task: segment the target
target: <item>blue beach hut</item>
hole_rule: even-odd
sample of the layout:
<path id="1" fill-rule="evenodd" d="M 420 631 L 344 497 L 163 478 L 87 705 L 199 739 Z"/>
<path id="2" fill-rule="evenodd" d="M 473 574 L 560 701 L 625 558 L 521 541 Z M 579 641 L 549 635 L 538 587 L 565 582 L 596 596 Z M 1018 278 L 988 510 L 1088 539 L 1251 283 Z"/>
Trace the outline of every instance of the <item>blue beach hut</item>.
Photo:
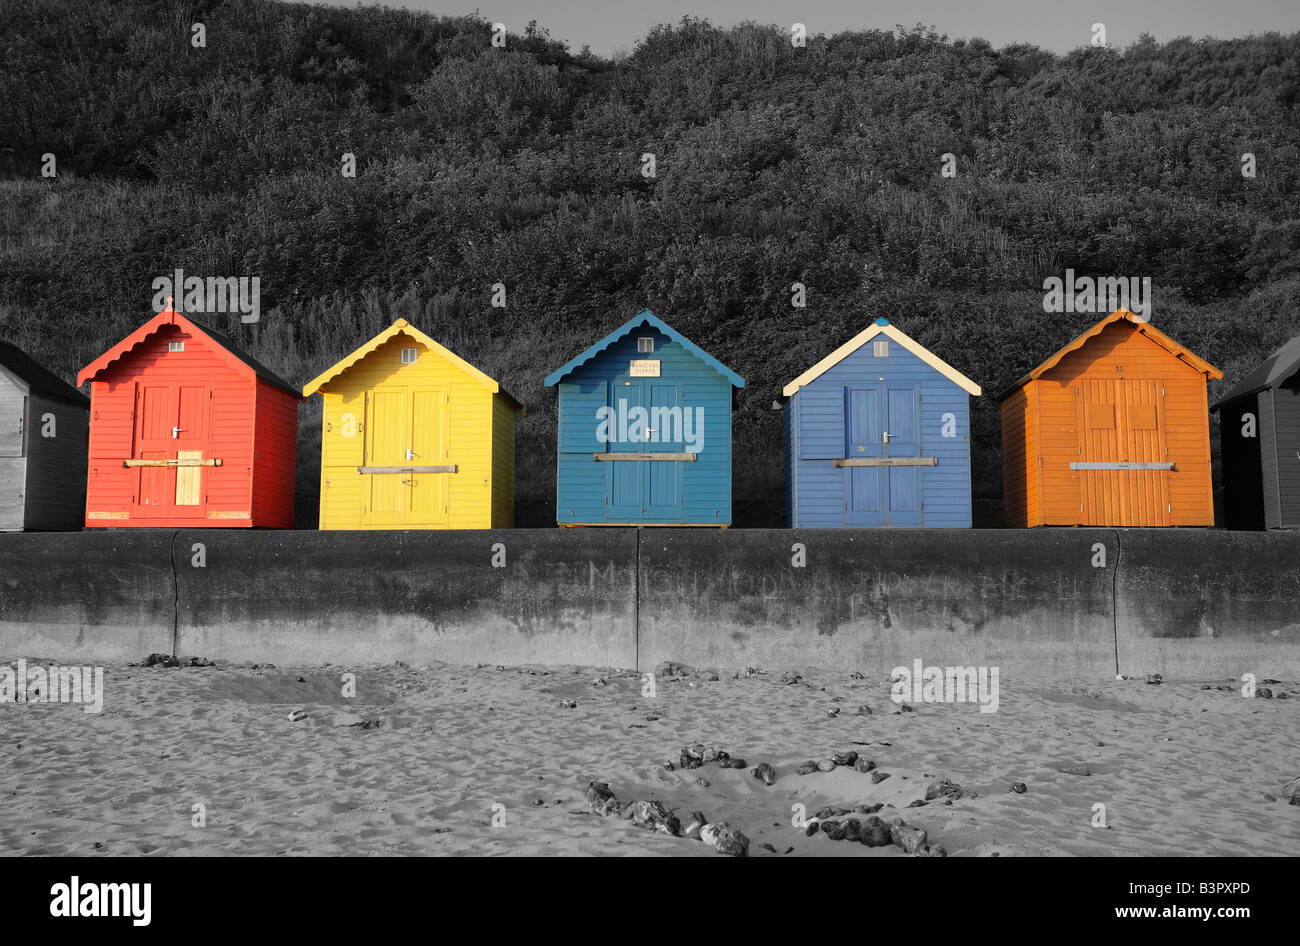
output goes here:
<path id="1" fill-rule="evenodd" d="M 787 525 L 800 528 L 880 527 L 965 528 L 971 527 L 970 396 L 980 396 L 980 387 L 882 317 L 783 388 Z"/>
<path id="2" fill-rule="evenodd" d="M 734 389 L 745 386 L 743 379 L 646 309 L 547 377 L 544 384 L 558 389 L 557 522 L 560 526 L 626 525 L 686 525 L 727 527 L 731 521 L 731 419 Z"/>

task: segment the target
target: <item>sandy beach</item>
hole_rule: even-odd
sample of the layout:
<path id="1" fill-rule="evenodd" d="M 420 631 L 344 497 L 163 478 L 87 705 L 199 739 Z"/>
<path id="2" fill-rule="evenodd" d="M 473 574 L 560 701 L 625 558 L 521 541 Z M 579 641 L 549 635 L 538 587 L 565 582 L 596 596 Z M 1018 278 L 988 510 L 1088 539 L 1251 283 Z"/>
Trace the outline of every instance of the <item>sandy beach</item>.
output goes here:
<path id="1" fill-rule="evenodd" d="M 658 676 L 653 697 L 642 695 L 643 677 L 628 671 L 571 667 L 156 667 L 108 665 L 102 714 L 74 705 L 2 703 L 0 853 L 46 855 L 350 855 L 395 854 L 718 856 L 708 845 L 592 813 L 584 793 L 589 781 L 603 781 L 622 800 L 657 799 L 685 821 L 694 810 L 744 831 L 751 856 L 907 856 L 897 847 L 870 847 L 793 827 L 793 810 L 882 805 L 878 815 L 919 827 L 950 856 L 1081 855 L 1293 855 L 1300 850 L 1300 806 L 1289 804 L 1282 787 L 1300 773 L 1300 686 L 1288 680 L 1269 687 L 1290 699 L 1246 699 L 1226 681 L 1002 680 L 998 712 L 981 713 L 975 704 L 922 704 L 900 713 L 886 679 L 807 669 L 796 683 L 779 671 Z M 723 749 L 747 766 L 681 768 L 680 747 L 698 743 Z M 884 780 L 850 766 L 798 776 L 797 765 L 851 750 L 874 763 Z M 948 778 L 976 796 L 908 808 L 939 778 Z M 769 787 L 751 773 L 765 761 L 778 777 Z M 355 697 L 343 696 L 345 673 L 355 674 Z M 1094 825 L 1097 804 L 1105 805 L 1105 828 Z"/>

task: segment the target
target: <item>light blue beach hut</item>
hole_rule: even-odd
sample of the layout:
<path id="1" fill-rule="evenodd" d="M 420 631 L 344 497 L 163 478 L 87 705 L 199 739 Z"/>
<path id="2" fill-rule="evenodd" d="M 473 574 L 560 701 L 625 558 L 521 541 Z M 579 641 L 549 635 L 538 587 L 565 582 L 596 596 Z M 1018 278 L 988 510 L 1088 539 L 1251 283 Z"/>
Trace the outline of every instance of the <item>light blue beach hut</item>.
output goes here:
<path id="1" fill-rule="evenodd" d="M 787 525 L 800 528 L 881 527 L 967 528 L 971 526 L 970 396 L 980 396 L 980 387 L 882 317 L 783 388 Z"/>
<path id="2" fill-rule="evenodd" d="M 740 377 L 646 309 L 547 377 L 544 384 L 558 388 L 557 523 L 562 526 L 627 525 L 692 525 L 725 527 L 731 523 L 732 414 L 734 390 L 745 385 Z"/>

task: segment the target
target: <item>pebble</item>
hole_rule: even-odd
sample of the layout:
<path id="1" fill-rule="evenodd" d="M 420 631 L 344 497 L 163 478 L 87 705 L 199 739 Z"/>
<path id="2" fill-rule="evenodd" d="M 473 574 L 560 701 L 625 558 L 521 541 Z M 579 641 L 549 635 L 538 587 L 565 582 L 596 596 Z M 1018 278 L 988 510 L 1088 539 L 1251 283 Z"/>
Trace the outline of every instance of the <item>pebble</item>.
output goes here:
<path id="1" fill-rule="evenodd" d="M 850 750 L 845 752 L 833 754 L 832 759 L 837 766 L 853 766 L 856 762 L 858 758 L 858 752 Z"/>
<path id="2" fill-rule="evenodd" d="M 1088 766 L 1084 765 L 1068 765 L 1059 767 L 1058 771 L 1065 774 L 1084 776 L 1090 776 L 1093 774 Z"/>
<path id="3" fill-rule="evenodd" d="M 700 833 L 703 827 L 708 824 L 707 818 L 700 812 L 696 811 L 690 813 L 687 819 L 686 824 L 682 832 L 682 836 L 690 839 L 697 840 L 700 838 Z"/>
<path id="4" fill-rule="evenodd" d="M 864 704 L 857 707 L 856 715 L 865 716 L 873 715 L 873 712 L 869 706 Z"/>
<path id="5" fill-rule="evenodd" d="M 1027 792 L 1027 785 L 1023 782 L 1014 782 L 1011 787 L 1011 792 L 1019 794 L 1023 794 Z"/>
<path id="6" fill-rule="evenodd" d="M 598 814 L 604 816 L 619 812 L 623 806 L 617 799 L 607 783 L 603 782 L 589 781 L 585 790 L 585 797 L 590 807 Z"/>
<path id="7" fill-rule="evenodd" d="M 976 793 L 966 790 L 960 785 L 945 777 L 933 782 L 928 786 L 924 797 L 927 801 L 942 797 L 950 797 L 954 799 L 959 799 L 967 797 L 977 797 Z"/>
<path id="8" fill-rule="evenodd" d="M 854 767 L 858 772 L 865 773 L 873 771 L 876 767 L 875 761 L 859 757 L 854 764 Z"/>
<path id="9" fill-rule="evenodd" d="M 927 833 L 923 830 L 914 826 L 908 825 L 904 822 L 899 822 L 890 828 L 890 837 L 893 843 L 909 854 L 915 854 L 924 850 L 928 847 L 927 840 Z"/>
<path id="10" fill-rule="evenodd" d="M 638 800 L 627 806 L 622 813 L 624 818 L 630 820 L 636 825 L 674 836 L 681 835 L 681 825 L 679 819 L 660 802 L 649 800 Z"/>
<path id="11" fill-rule="evenodd" d="M 838 716 L 840 712 L 840 707 L 834 706 L 827 710 L 827 716 L 832 718 Z"/>
<path id="12" fill-rule="evenodd" d="M 837 766 L 836 762 L 831 759 L 826 759 L 818 762 L 817 765 L 818 770 L 822 772 L 832 772 Z"/>
<path id="13" fill-rule="evenodd" d="M 288 714 L 288 719 L 292 722 L 296 722 L 305 719 L 308 715 L 305 711 L 297 710 L 298 711 L 293 711 Z"/>
<path id="14" fill-rule="evenodd" d="M 752 775 L 758 780 L 769 786 L 773 785 L 778 778 L 774 769 L 769 763 L 759 763 L 753 770 Z"/>
<path id="15" fill-rule="evenodd" d="M 576 708 L 578 704 L 573 700 L 566 699 L 561 701 L 561 707 L 567 709 Z"/>
<path id="16" fill-rule="evenodd" d="M 1273 699 L 1273 692 L 1269 687 L 1259 686 L 1256 691 L 1256 698 L 1267 699 Z"/>
<path id="17" fill-rule="evenodd" d="M 873 784 L 877 784 L 882 781 L 890 777 L 889 773 L 881 772 L 883 771 L 875 770 L 871 774 Z"/>
<path id="18" fill-rule="evenodd" d="M 867 819 L 867 823 L 863 827 L 860 834 L 860 842 L 864 845 L 870 847 L 885 847 L 892 843 L 891 833 L 888 825 L 876 816 Z"/>
<path id="19" fill-rule="evenodd" d="M 748 857 L 749 839 L 741 831 L 729 825 L 725 820 L 716 824 L 705 825 L 701 830 L 700 836 L 702 841 L 712 846 L 717 853 L 729 856 L 740 857 Z"/>
<path id="20" fill-rule="evenodd" d="M 1145 683 L 1151 685 L 1161 685 L 1163 682 L 1163 676 L 1159 673 L 1147 674 L 1145 678 Z"/>
<path id="21" fill-rule="evenodd" d="M 819 770 L 819 765 L 817 761 L 810 760 L 799 764 L 796 768 L 796 774 L 801 775 L 805 775 L 810 774 Z"/>

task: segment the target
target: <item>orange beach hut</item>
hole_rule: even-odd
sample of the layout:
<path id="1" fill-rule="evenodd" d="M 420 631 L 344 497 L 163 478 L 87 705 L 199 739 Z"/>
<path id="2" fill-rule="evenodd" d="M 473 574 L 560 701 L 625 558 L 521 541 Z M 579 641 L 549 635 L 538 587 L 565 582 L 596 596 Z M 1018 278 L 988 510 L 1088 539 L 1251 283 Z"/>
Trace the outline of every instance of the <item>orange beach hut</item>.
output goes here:
<path id="1" fill-rule="evenodd" d="M 1113 312 L 1019 380 L 1000 396 L 1004 479 L 1004 521 L 1007 526 L 1210 526 L 1214 523 L 1206 381 L 1223 377 L 1221 372 L 1148 323 L 1124 309 Z"/>

